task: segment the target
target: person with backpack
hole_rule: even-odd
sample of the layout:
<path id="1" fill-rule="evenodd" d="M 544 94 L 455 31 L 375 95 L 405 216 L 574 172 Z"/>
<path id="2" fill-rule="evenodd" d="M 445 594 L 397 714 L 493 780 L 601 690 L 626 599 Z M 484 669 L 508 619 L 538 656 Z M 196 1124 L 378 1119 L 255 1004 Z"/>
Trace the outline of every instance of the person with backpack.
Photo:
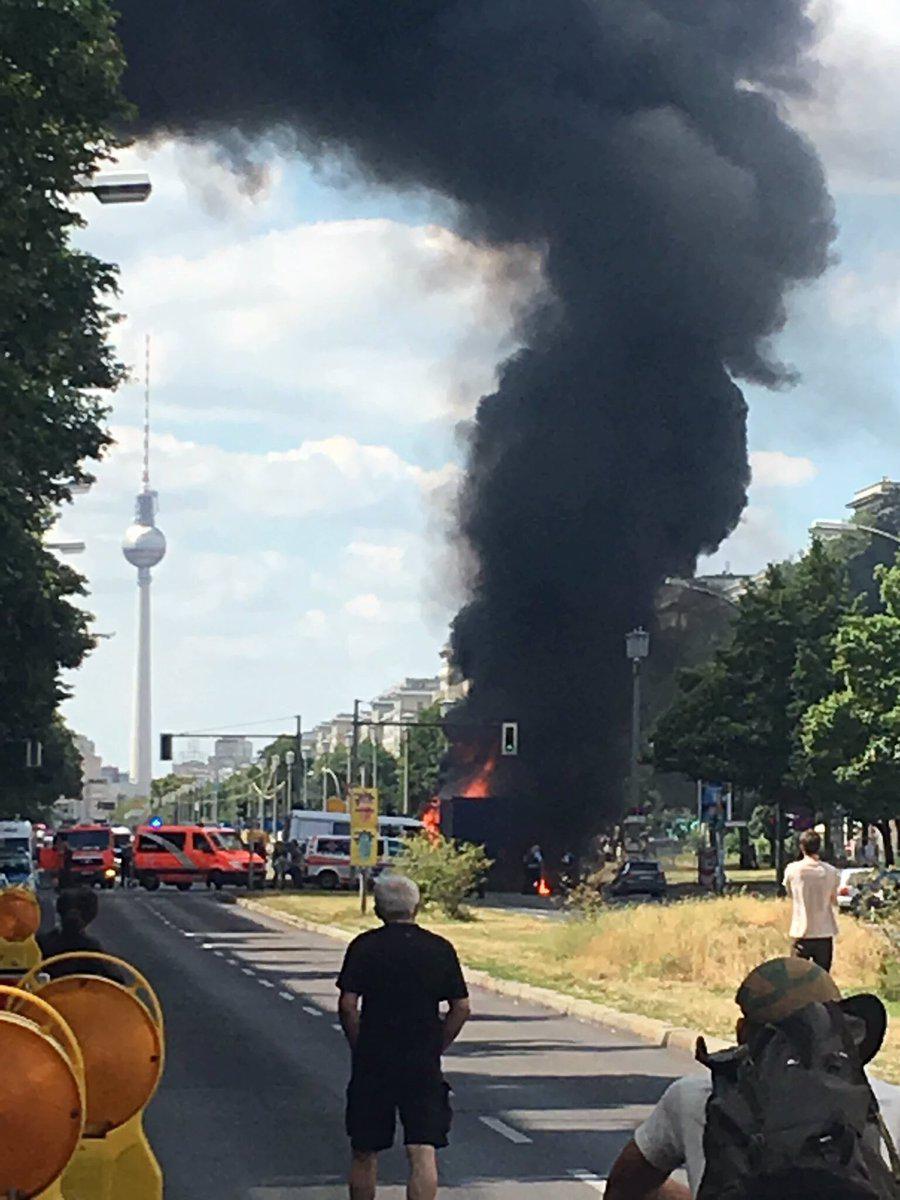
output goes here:
<path id="1" fill-rule="evenodd" d="M 615 1161 L 605 1191 L 606 1200 L 823 1200 L 900 1200 L 900 1103 L 882 1083 L 869 1084 L 864 1068 L 881 1047 L 888 1021 L 882 1002 L 872 994 L 842 998 L 830 975 L 810 960 L 783 957 L 762 964 L 747 976 L 738 990 L 737 1047 L 710 1055 L 700 1038 L 696 1057 L 708 1069 L 673 1083 Z M 687 1169 L 688 1187 L 669 1177 L 680 1168 Z"/>

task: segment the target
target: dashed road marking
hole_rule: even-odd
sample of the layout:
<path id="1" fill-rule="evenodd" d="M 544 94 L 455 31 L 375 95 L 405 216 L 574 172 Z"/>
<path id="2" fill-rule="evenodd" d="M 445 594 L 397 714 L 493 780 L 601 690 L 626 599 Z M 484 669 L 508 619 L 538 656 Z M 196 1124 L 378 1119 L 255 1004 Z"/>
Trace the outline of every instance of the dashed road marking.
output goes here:
<path id="1" fill-rule="evenodd" d="M 213 955 L 221 958 L 225 957 L 223 951 L 219 950 L 213 950 Z"/>
<path id="2" fill-rule="evenodd" d="M 478 1118 L 482 1123 L 514 1144 L 532 1144 L 532 1139 L 520 1131 L 513 1128 L 501 1120 L 495 1117 L 482 1115 Z"/>
<path id="3" fill-rule="evenodd" d="M 284 999 L 288 1001 L 295 1001 L 295 996 L 291 992 L 284 990 L 279 991 L 279 996 Z"/>
<path id="4" fill-rule="evenodd" d="M 605 1195 L 607 1181 L 603 1178 L 591 1171 L 580 1169 L 571 1169 L 567 1172 L 571 1178 L 582 1183 L 598 1192 L 601 1195 Z"/>
<path id="5" fill-rule="evenodd" d="M 248 976 L 254 975 L 256 973 L 252 969 L 247 967 L 240 968 L 244 974 Z"/>
<path id="6" fill-rule="evenodd" d="M 339 1022 L 336 1022 L 331 1025 L 333 1029 L 338 1031 L 342 1031 L 342 1027 Z"/>
<path id="7" fill-rule="evenodd" d="M 262 986 L 269 988 L 274 988 L 274 984 L 270 981 L 262 978 L 258 978 L 257 982 Z"/>
<path id="8" fill-rule="evenodd" d="M 312 1006 L 306 1005 L 302 1006 L 304 1012 L 317 1017 L 321 1017 L 323 1014 L 320 1010 Z"/>

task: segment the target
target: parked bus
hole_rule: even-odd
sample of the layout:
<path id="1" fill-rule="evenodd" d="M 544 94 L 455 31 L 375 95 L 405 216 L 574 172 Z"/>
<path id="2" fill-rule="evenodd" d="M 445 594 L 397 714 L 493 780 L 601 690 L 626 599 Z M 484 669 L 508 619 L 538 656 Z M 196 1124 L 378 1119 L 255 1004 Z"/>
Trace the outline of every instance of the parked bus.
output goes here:
<path id="1" fill-rule="evenodd" d="M 305 846 L 312 836 L 350 836 L 350 816 L 343 812 L 323 812 L 319 810 L 308 810 L 296 809 L 292 811 L 288 833 L 288 840 L 295 840 Z M 411 836 L 422 830 L 423 826 L 421 821 L 409 817 L 385 815 L 378 818 L 379 832 L 385 838 L 401 838 Z"/>

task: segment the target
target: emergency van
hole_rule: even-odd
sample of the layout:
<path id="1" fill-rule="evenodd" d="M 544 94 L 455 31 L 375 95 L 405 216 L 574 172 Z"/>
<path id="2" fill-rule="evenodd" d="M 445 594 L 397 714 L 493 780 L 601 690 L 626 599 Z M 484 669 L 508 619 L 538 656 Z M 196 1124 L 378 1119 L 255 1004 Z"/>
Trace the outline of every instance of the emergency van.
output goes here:
<path id="1" fill-rule="evenodd" d="M 33 889 L 36 887 L 32 850 L 33 831 L 31 822 L 19 820 L 0 820 L 0 886 L 21 886 Z"/>
<path id="2" fill-rule="evenodd" d="M 197 825 L 146 825 L 138 828 L 135 836 L 133 859 L 133 876 L 146 890 L 156 890 L 162 884 L 172 885 L 185 892 L 196 882 L 219 889 L 226 885 L 247 885 L 250 867 L 261 880 L 265 867 L 262 858 L 243 847 L 235 847 L 224 830 L 221 835 L 216 828 Z"/>
<path id="3" fill-rule="evenodd" d="M 52 846 L 43 848 L 40 852 L 39 860 L 41 868 L 55 875 L 65 875 L 69 883 L 97 884 L 105 888 L 114 888 L 117 872 L 115 863 L 113 833 L 108 824 L 91 824 L 85 823 L 61 829 L 55 833 Z"/>

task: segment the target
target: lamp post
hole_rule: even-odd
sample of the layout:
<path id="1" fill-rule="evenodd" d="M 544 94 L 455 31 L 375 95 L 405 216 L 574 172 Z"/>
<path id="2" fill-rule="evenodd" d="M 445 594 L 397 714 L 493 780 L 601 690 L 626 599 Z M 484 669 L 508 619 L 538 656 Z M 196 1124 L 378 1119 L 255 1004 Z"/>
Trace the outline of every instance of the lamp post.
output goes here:
<path id="1" fill-rule="evenodd" d="M 272 836 L 274 842 L 277 831 L 278 785 L 277 774 L 281 759 L 279 754 L 273 754 L 269 760 L 270 777 L 269 781 L 272 788 Z"/>
<path id="2" fill-rule="evenodd" d="M 340 782 L 336 774 L 331 768 L 323 766 L 322 771 L 322 810 L 325 811 L 326 807 L 326 794 L 327 782 L 326 777 L 330 775 L 334 783 L 336 794 L 340 798 L 341 790 Z"/>
<path id="3" fill-rule="evenodd" d="M 75 190 L 92 193 L 101 204 L 141 203 L 147 200 L 152 193 L 152 185 L 149 176 L 144 173 L 101 173 L 79 180 Z"/>
<path id="4" fill-rule="evenodd" d="M 824 520 L 816 520 L 809 529 L 813 535 L 822 534 L 866 533 L 875 536 L 879 536 L 894 542 L 900 544 L 900 536 L 885 530 L 848 521 Z"/>
<path id="5" fill-rule="evenodd" d="M 293 807 L 293 769 L 296 759 L 296 753 L 292 750 L 288 750 L 285 755 L 286 771 L 287 776 L 286 797 L 286 821 L 289 829 L 291 818 L 291 814 Z"/>
<path id="6" fill-rule="evenodd" d="M 641 738 L 640 685 L 641 663 L 649 654 L 650 635 L 643 627 L 639 627 L 626 634 L 626 655 L 632 663 L 633 686 L 632 691 L 632 712 L 629 792 L 631 809 L 637 809 L 639 800 L 639 779 L 638 772 Z"/>

